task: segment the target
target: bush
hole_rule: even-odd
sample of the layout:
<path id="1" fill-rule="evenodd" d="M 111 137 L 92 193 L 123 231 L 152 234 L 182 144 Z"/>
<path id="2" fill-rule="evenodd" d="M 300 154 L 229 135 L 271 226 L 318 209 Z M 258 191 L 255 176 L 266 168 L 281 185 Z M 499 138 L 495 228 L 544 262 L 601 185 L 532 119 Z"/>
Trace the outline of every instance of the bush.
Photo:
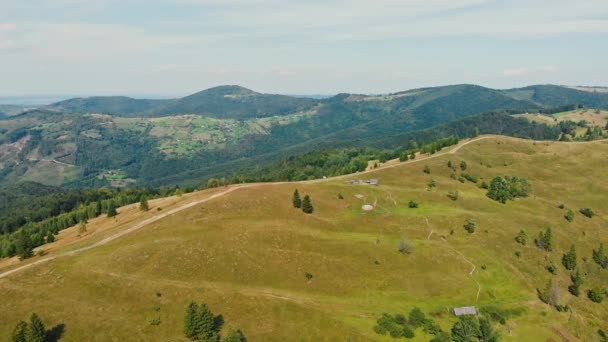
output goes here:
<path id="1" fill-rule="evenodd" d="M 473 183 L 478 183 L 478 181 L 477 177 L 463 172 L 462 177 L 469 181 Z"/>
<path id="2" fill-rule="evenodd" d="M 588 208 L 582 208 L 584 209 L 580 209 L 580 213 L 585 216 L 589 218 L 592 218 L 595 214 L 595 213 L 592 209 Z"/>
<path id="3" fill-rule="evenodd" d="M 399 252 L 405 254 L 409 254 L 412 252 L 413 248 L 413 247 L 409 241 L 404 237 L 402 236 L 400 239 L 398 251 L 399 249 Z"/>
<path id="4" fill-rule="evenodd" d="M 575 217 L 575 213 L 571 210 L 568 210 L 566 214 L 564 216 L 565 218 L 568 222 L 572 222 L 573 221 Z"/>
<path id="5" fill-rule="evenodd" d="M 464 229 L 469 233 L 471 234 L 475 232 L 476 227 L 476 223 L 474 220 L 470 219 L 464 224 Z"/>
<path id="6" fill-rule="evenodd" d="M 604 294 L 602 290 L 598 288 L 593 288 L 595 289 L 590 289 L 587 294 L 589 299 L 594 302 L 596 303 L 600 303 L 602 302 L 604 298 Z"/>
<path id="7" fill-rule="evenodd" d="M 515 241 L 519 244 L 523 246 L 525 246 L 527 242 L 527 238 L 528 238 L 526 233 L 524 230 L 520 230 L 520 231 L 516 237 L 515 236 Z"/>
<path id="8" fill-rule="evenodd" d="M 431 172 L 431 170 L 429 166 L 427 165 L 426 165 L 423 170 L 424 173 L 426 174 L 430 174 Z"/>
<path id="9" fill-rule="evenodd" d="M 452 191 L 448 192 L 447 197 L 454 201 L 458 200 L 459 196 L 459 195 L 458 191 L 450 192 Z"/>
<path id="10" fill-rule="evenodd" d="M 418 206 L 419 206 L 417 202 L 413 200 L 410 200 L 408 204 L 408 207 L 411 208 L 418 208 Z"/>

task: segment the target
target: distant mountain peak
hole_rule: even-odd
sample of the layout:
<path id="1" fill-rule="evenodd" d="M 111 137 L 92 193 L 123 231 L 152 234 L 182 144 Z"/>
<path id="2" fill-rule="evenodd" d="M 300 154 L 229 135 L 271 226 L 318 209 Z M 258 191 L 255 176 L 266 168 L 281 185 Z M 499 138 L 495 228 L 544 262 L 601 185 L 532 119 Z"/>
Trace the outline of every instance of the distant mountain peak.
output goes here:
<path id="1" fill-rule="evenodd" d="M 224 97 L 233 96 L 248 96 L 257 95 L 261 94 L 254 91 L 244 87 L 237 85 L 222 85 L 207 89 L 191 95 L 189 96 L 198 96 L 202 95 L 209 96 L 226 96 Z"/>

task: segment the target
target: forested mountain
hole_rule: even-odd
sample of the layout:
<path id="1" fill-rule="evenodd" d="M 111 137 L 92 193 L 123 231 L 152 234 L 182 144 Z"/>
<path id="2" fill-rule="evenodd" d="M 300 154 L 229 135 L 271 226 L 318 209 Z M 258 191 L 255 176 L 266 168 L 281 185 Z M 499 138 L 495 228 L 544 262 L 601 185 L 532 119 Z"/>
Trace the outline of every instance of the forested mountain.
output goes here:
<path id="1" fill-rule="evenodd" d="M 529 112 L 557 112 L 579 107 L 608 108 L 607 94 L 591 92 L 556 86 L 536 86 L 507 90 L 496 90 L 473 85 L 449 86 L 417 89 L 385 95 L 340 94 L 326 99 L 315 99 L 258 93 L 238 86 L 219 86 L 181 99 L 169 100 L 140 100 L 122 97 L 99 97 L 62 101 L 44 109 L 38 109 L 0 120 L 0 183 L 31 181 L 75 187 L 171 185 L 204 181 L 208 177 L 226 175 L 253 165 L 264 165 L 288 156 L 326 148 L 376 147 L 384 150 L 401 147 L 409 133 L 418 134 L 416 139 L 426 139 L 426 135 L 460 135 L 477 127 L 484 133 L 515 134 L 523 137 L 555 139 L 555 129 L 514 119 L 507 114 Z M 481 113 L 503 113 L 499 118 L 475 117 Z M 442 131 L 422 131 L 434 127 Z"/>
<path id="2" fill-rule="evenodd" d="M 263 94 L 238 86 L 220 86 L 196 93 L 186 97 L 169 102 L 150 111 L 153 116 L 164 116 L 180 114 L 197 114 L 206 115 L 217 118 L 232 119 L 244 119 L 288 114 L 312 109 L 317 102 L 315 99 L 293 97 L 284 95 Z"/>
<path id="3" fill-rule="evenodd" d="M 70 99 L 58 102 L 46 107 L 46 109 L 63 112 L 76 113 L 92 113 L 111 114 L 125 116 L 132 116 L 155 108 L 168 102 L 167 100 L 134 99 L 134 98 L 119 96 L 111 96 L 109 97 L 98 97 L 78 98 Z"/>

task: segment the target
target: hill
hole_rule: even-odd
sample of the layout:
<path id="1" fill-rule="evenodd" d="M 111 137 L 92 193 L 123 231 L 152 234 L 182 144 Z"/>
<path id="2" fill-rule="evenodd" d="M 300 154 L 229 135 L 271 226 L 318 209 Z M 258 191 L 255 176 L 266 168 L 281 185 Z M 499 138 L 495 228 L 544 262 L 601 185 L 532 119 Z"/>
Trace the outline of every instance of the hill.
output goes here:
<path id="1" fill-rule="evenodd" d="M 177 100 L 172 101 L 151 111 L 154 116 L 166 116 L 180 114 L 199 114 L 221 119 L 243 119 L 291 114 L 312 109 L 318 101 L 313 99 L 295 97 L 283 95 L 263 94 L 238 86 L 221 86 L 208 89 Z"/>
<path id="2" fill-rule="evenodd" d="M 557 112 L 581 106 L 602 105 L 606 94 L 585 92 L 563 87 L 543 86 L 503 91 L 472 85 L 454 85 L 445 87 L 424 88 L 384 95 L 364 95 L 342 94 L 326 99 L 312 99 L 259 93 L 237 86 L 216 87 L 181 99 L 169 100 L 138 100 L 126 98 L 93 98 L 68 100 L 44 109 L 33 110 L 0 121 L 0 183 L 34 181 L 52 185 L 76 187 L 171 185 L 200 183 L 213 176 L 225 176 L 248 165 L 267 164 L 291 155 L 305 153 L 324 148 L 357 148 L 369 146 L 385 149 L 394 149 L 408 142 L 409 133 L 449 124 L 462 127 L 456 130 L 464 133 L 463 125 L 468 125 L 469 131 L 478 126 L 483 133 L 512 134 L 528 133 L 518 136 L 539 139 L 556 139 L 553 134 L 530 134 L 535 131 L 548 132 L 539 125 L 516 132 L 503 120 L 506 126 L 488 125 L 478 115 L 490 112 L 499 112 L 504 114 L 534 112 Z M 562 92 L 568 96 L 567 101 L 560 98 Z M 581 102 L 565 104 L 568 100 Z"/>
<path id="3" fill-rule="evenodd" d="M 135 116 L 140 113 L 150 110 L 170 101 L 167 100 L 134 99 L 134 98 L 119 96 L 111 96 L 109 97 L 98 97 L 76 98 L 61 101 L 45 107 L 45 109 L 61 112 L 74 113 L 86 113 L 109 114 L 124 116 Z"/>
<path id="4" fill-rule="evenodd" d="M 447 308 L 472 305 L 497 318 L 493 325 L 506 341 L 593 340 L 608 320 L 606 302 L 595 304 L 586 297 L 586 290 L 608 284 L 608 273 L 593 261 L 591 254 L 600 242 L 608 243 L 605 228 L 608 220 L 605 196 L 608 186 L 603 177 L 608 149 L 607 141 L 580 143 L 542 143 L 511 138 L 485 136 L 437 154 L 379 168 L 368 173 L 310 182 L 239 185 L 151 201 L 151 211 L 141 212 L 134 206 L 120 208 L 117 218 L 97 218 L 87 223 L 88 231 L 78 237 L 76 226 L 60 233 L 56 242 L 44 246 L 47 255 L 23 262 L 37 264 L 5 276 L 0 274 L 0 289 L 4 298 L 1 305 L 0 337 L 9 336 L 15 324 L 35 310 L 50 328 L 64 325 L 64 340 L 180 340 L 185 306 L 192 300 L 207 303 L 214 313 L 223 315 L 224 333 L 229 325 L 239 327 L 250 341 L 291 340 L 295 330 L 301 340 L 392 340 L 374 332 L 374 325 L 384 312 L 407 314 L 415 305 L 447 332 L 456 320 Z M 489 199 L 480 184 L 505 175 L 523 177 L 533 186 L 529 196 L 502 203 Z M 572 296 L 565 288 L 571 283 L 570 272 L 562 266 L 562 255 L 574 244 L 578 253 L 577 264 L 585 278 L 580 297 Z M 558 284 L 559 304 L 568 306 L 570 312 L 560 312 L 538 300 L 537 289 L 543 290 L 551 278 Z M 307 215 L 292 207 L 292 192 L 311 195 L 315 213 Z M 535 248 L 533 239 L 549 226 L 553 233 L 553 250 L 549 252 Z M 346 180 L 378 178 L 380 186 L 352 185 Z M 16 260 L 0 260 L 1 272 L 18 267 Z M 522 229 L 529 237 L 525 247 L 514 239 Z M 398 252 L 404 238 L 412 245 L 409 254 Z M 418 329 L 414 341 L 428 341 L 431 336 Z M 596 214 L 590 219 L 577 212 L 583 208 L 592 208 Z M 462 225 L 473 219 L 477 227 L 471 235 Z M 563 218 L 569 208 L 577 213 L 572 223 Z M 463 173 L 479 181 L 457 180 Z M 364 204 L 373 205 L 373 211 L 361 210 Z M 410 208 L 408 202 L 416 201 L 419 208 Z M 445 195 L 458 192 L 456 201 Z M 461 161 L 466 161 L 466 170 L 460 170 Z M 555 275 L 545 269 L 554 265 Z M 449 160 L 457 171 L 447 166 Z"/>

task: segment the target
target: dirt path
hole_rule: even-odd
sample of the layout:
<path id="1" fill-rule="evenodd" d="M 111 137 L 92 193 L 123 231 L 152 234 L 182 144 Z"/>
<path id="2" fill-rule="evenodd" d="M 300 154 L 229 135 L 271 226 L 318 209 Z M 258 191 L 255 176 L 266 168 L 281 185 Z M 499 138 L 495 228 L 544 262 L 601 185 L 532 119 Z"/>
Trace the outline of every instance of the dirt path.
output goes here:
<path id="1" fill-rule="evenodd" d="M 42 161 L 55 163 L 60 165 L 72 167 L 76 167 L 76 165 L 66 163 L 53 159 L 40 159 L 28 158 L 28 161 Z"/>
<path id="2" fill-rule="evenodd" d="M 190 202 L 168 211 L 154 216 L 138 223 L 126 229 L 109 236 L 91 245 L 74 250 L 52 255 L 5 272 L 0 273 L 0 279 L 4 278 L 12 274 L 33 266 L 48 262 L 61 257 L 69 256 L 73 256 L 94 248 L 104 245 L 123 236 L 138 230 L 150 224 L 158 221 L 168 216 L 202 203 L 212 200 L 239 189 L 258 186 L 261 184 L 257 183 L 253 183 L 240 186 L 230 187 L 223 191 L 212 195 L 208 197 Z M 270 183 L 273 184 L 281 184 L 279 183 Z"/>

